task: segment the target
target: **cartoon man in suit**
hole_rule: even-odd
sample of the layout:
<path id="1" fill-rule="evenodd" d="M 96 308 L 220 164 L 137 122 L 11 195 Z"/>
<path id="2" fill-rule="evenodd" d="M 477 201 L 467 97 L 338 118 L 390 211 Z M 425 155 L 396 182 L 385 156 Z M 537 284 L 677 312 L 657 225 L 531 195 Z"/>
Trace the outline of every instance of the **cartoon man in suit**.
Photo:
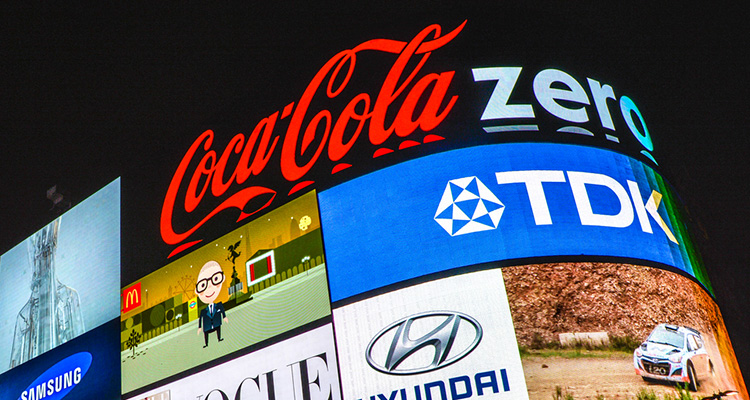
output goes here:
<path id="1" fill-rule="evenodd" d="M 221 292 L 225 276 L 219 263 L 215 261 L 208 261 L 202 268 L 198 275 L 195 292 L 200 300 L 207 305 L 200 313 L 198 335 L 202 331 L 204 334 L 204 339 L 205 343 L 204 348 L 208 346 L 208 342 L 209 334 L 214 331 L 217 333 L 218 341 L 223 341 L 221 334 L 222 317 L 224 322 L 228 322 L 223 304 L 220 302 L 214 303 Z"/>

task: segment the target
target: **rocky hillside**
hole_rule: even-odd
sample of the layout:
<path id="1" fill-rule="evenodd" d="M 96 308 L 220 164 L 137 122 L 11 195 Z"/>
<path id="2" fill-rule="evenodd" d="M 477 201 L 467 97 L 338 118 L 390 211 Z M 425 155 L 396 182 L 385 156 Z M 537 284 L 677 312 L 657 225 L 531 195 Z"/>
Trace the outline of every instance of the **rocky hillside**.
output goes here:
<path id="1" fill-rule="evenodd" d="M 558 264 L 542 264 L 503 268 L 503 274 L 519 345 L 528 346 L 542 342 L 557 341 L 559 333 L 607 331 L 610 336 L 632 337 L 639 341 L 644 340 L 657 323 L 667 323 L 691 327 L 703 333 L 715 334 L 718 310 L 711 298 L 693 281 L 677 274 L 653 268 L 633 265 L 597 263 L 562 263 Z"/>

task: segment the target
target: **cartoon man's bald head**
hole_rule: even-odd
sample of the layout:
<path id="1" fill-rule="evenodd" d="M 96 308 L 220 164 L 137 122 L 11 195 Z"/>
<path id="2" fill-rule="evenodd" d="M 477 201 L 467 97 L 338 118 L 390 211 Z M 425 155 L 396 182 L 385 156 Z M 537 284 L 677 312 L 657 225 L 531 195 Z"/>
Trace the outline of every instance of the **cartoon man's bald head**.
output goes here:
<path id="1" fill-rule="evenodd" d="M 222 269 L 219 263 L 212 260 L 204 264 L 198 275 L 196 286 L 196 294 L 203 303 L 208 304 L 213 303 L 218 297 L 221 292 L 224 276 Z"/>

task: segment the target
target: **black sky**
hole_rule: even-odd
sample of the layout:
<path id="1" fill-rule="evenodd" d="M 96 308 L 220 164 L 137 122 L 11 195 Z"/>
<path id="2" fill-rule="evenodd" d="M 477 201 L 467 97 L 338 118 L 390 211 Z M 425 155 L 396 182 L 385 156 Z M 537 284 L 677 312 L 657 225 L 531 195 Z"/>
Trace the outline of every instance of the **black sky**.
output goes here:
<path id="1" fill-rule="evenodd" d="M 460 43 L 465 49 L 456 65 L 469 67 L 483 62 L 552 65 L 581 74 L 599 74 L 637 99 L 654 140 L 661 173 L 676 187 L 698 227 L 696 234 L 745 377 L 750 376 L 750 276 L 746 269 L 750 261 L 747 199 L 750 194 L 748 84 L 748 30 L 741 18 L 749 10 L 680 4 L 673 8 L 640 5 L 606 6 L 593 2 L 556 5 L 524 2 L 459 5 L 412 3 L 407 7 L 298 2 L 216 9 L 183 4 L 158 9 L 63 5 L 50 7 L 21 6 L 1 12 L 0 39 L 0 254 L 47 223 L 54 216 L 44 192 L 57 183 L 75 204 L 120 175 L 123 179 L 123 235 L 123 269 L 130 267 L 153 256 L 139 254 L 136 243 L 158 241 L 158 212 L 171 174 L 195 136 L 230 114 L 233 124 L 254 125 L 258 120 L 298 97 L 314 72 L 336 52 L 375 37 L 390 37 L 406 40 L 429 24 L 438 23 L 449 29 L 468 19 L 467 34 L 473 41 Z"/>

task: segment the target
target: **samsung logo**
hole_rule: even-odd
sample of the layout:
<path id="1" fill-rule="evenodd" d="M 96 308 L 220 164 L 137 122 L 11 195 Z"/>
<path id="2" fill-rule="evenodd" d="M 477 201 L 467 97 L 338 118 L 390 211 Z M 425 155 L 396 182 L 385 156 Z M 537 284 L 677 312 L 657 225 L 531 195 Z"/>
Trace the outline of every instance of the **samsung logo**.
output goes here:
<path id="1" fill-rule="evenodd" d="M 80 352 L 66 358 L 56 364 L 43 373 L 22 392 L 19 398 L 21 400 L 56 400 L 61 399 L 65 396 L 78 385 L 91 366 L 92 358 L 91 354 L 87 352 Z"/>

